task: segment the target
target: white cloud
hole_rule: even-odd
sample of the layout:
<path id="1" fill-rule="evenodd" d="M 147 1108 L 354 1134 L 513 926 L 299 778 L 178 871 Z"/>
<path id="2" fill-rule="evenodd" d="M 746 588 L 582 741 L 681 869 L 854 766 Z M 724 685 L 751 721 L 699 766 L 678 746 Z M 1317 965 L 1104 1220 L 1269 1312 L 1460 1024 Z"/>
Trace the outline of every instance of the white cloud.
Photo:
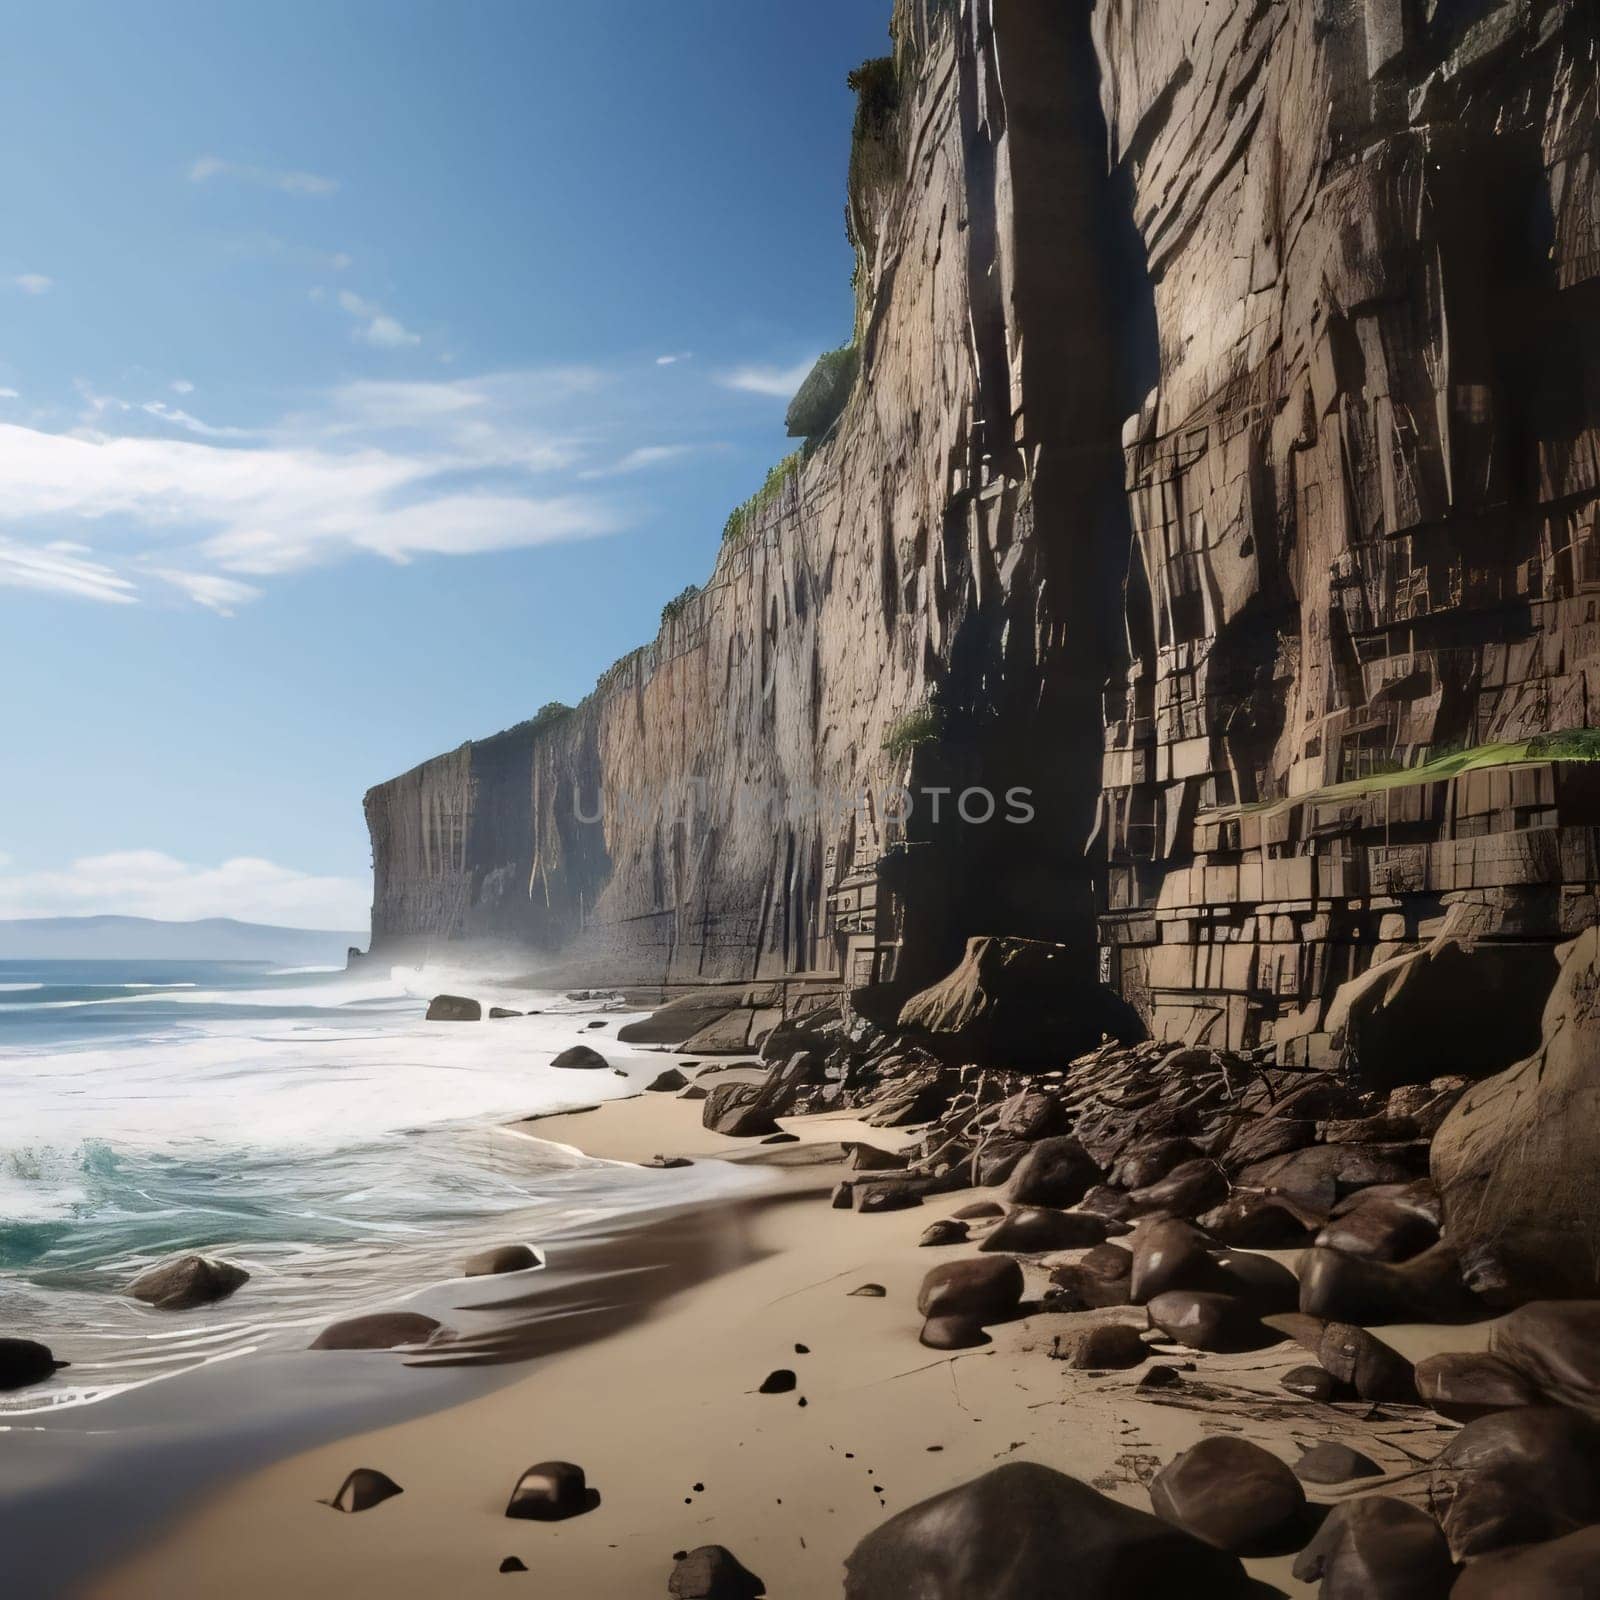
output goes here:
<path id="1" fill-rule="evenodd" d="M 210 867 L 190 864 L 155 850 L 129 850 L 78 859 L 64 869 L 23 872 L 0 870 L 0 918 L 118 914 L 178 921 L 223 916 L 249 921 L 309 928 L 351 931 L 367 927 L 371 885 L 362 879 L 311 875 L 258 858 L 238 857 Z M 6 857 L 0 856 L 0 869 L 8 865 Z"/>
<path id="2" fill-rule="evenodd" d="M 35 548 L 0 535 L 0 588 L 20 588 L 115 604 L 133 604 L 137 597 L 135 584 L 100 562 L 82 558 L 83 547 L 58 541 Z"/>
<path id="3" fill-rule="evenodd" d="M 224 617 L 232 617 L 235 607 L 260 597 L 262 591 L 257 587 L 219 574 L 167 569 L 153 569 L 153 575 L 176 587 L 194 602 Z"/>
<path id="4" fill-rule="evenodd" d="M 206 183 L 219 178 L 227 178 L 295 195 L 325 197 L 336 193 L 339 186 L 337 180 L 305 171 L 272 169 L 244 163 L 233 162 L 207 154 L 193 161 L 188 170 L 189 181 L 197 184 Z"/>
<path id="5" fill-rule="evenodd" d="M 398 320 L 384 312 L 378 305 L 349 290 L 342 290 L 338 296 L 339 307 L 362 324 L 355 330 L 354 337 L 376 348 L 389 349 L 407 348 L 421 343 L 421 337 L 403 326 Z"/>
<path id="6" fill-rule="evenodd" d="M 48 276 L 36 273 L 23 273 L 14 276 L 11 280 L 15 287 L 30 295 L 45 295 L 53 286 L 54 280 Z"/>
<path id="7" fill-rule="evenodd" d="M 169 386 L 172 391 L 181 395 L 186 395 L 194 391 L 195 385 L 189 380 L 180 378 L 172 380 Z"/>
<path id="8" fill-rule="evenodd" d="M 679 459 L 694 453 L 695 445 L 648 445 L 633 449 L 610 466 L 589 469 L 579 474 L 582 479 L 591 480 L 632 474 Z"/>
<path id="9" fill-rule="evenodd" d="M 755 365 L 743 366 L 718 375 L 715 381 L 727 388 L 786 400 L 791 399 L 815 364 L 816 357 L 810 357 L 790 368 Z"/>
<path id="10" fill-rule="evenodd" d="M 16 389 L 8 387 L 0 387 L 0 399 L 16 399 L 21 397 Z"/>
<path id="11" fill-rule="evenodd" d="M 663 354 L 655 358 L 655 364 L 659 366 L 668 366 L 690 360 L 692 356 L 692 352 L 685 351 L 676 353 Z"/>

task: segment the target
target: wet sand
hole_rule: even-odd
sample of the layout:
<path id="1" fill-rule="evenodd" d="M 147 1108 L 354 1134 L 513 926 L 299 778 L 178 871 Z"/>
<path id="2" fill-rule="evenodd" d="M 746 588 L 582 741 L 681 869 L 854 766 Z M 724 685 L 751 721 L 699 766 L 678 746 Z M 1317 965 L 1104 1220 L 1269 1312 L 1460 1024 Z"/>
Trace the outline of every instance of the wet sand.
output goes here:
<path id="1" fill-rule="evenodd" d="M 947 1355 L 920 1346 L 915 1292 L 929 1266 L 968 1251 L 917 1249 L 925 1226 L 983 1194 L 969 1189 L 908 1210 L 868 1216 L 830 1208 L 819 1193 L 838 1177 L 839 1141 L 862 1137 L 884 1146 L 902 1138 L 840 1116 L 785 1121 L 804 1143 L 776 1146 L 722 1139 L 699 1128 L 700 1104 L 652 1094 L 587 1113 L 540 1119 L 536 1133 L 608 1159 L 647 1159 L 657 1153 L 783 1161 L 780 1194 L 739 1212 L 748 1233 L 741 1260 L 652 1304 L 647 1315 L 517 1369 L 512 1383 L 458 1405 L 319 1445 L 223 1485 L 82 1591 L 109 1600 L 231 1593 L 247 1597 L 502 1595 L 517 1589 L 575 1599 L 663 1595 L 676 1550 L 723 1543 L 764 1579 L 775 1600 L 840 1594 L 843 1559 L 861 1536 L 897 1510 L 1010 1459 L 1035 1460 L 1087 1479 L 1127 1503 L 1148 1507 L 1145 1483 L 1176 1452 L 1215 1430 L 1244 1434 L 1293 1461 L 1301 1444 L 1342 1437 L 1399 1474 L 1432 1454 L 1449 1426 L 1428 1415 L 1304 1402 L 1278 1387 L 1279 1375 L 1308 1358 L 1290 1343 L 1247 1356 L 1200 1356 L 1182 1391 L 1137 1391 L 1138 1370 L 1106 1376 L 1075 1371 L 1048 1357 L 1054 1338 L 1096 1320 L 1144 1322 L 1132 1308 L 1076 1314 L 1040 1313 L 994 1328 L 991 1346 Z M 597 1510 L 556 1525 L 507 1520 L 504 1504 L 523 1469 L 551 1457 L 580 1463 L 601 1498 Z M 353 1517 L 319 1504 L 358 1465 L 385 1471 L 405 1492 Z M 1377 1330 L 1410 1353 L 1481 1345 L 1483 1329 Z M 1289 1594 L 1303 1594 L 1284 1556 L 1249 1566 Z M 798 1374 L 794 1393 L 760 1395 L 760 1382 L 778 1367 Z M 885 1286 L 883 1299 L 850 1295 L 864 1281 Z M 508 1555 L 527 1563 L 526 1577 L 498 1572 Z M 1029 1268 L 1029 1294 L 1038 1294 L 1044 1274 Z"/>

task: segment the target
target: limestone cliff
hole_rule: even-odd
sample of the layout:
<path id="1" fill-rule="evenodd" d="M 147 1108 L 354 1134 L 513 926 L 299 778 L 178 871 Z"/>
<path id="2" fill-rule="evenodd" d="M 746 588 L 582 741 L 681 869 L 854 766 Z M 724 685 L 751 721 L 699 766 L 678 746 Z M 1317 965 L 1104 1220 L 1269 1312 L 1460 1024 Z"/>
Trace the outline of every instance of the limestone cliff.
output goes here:
<path id="1" fill-rule="evenodd" d="M 754 976 L 815 969 L 903 988 L 948 967 L 969 934 L 1051 937 L 1125 991 L 1157 1032 L 1328 1056 L 1327 1004 L 1339 981 L 1465 920 L 1474 936 L 1547 943 L 1594 915 L 1600 795 L 1587 727 L 1600 721 L 1600 561 L 1595 538 L 1600 402 L 1600 211 L 1595 8 L 1575 0 L 1094 0 L 899 0 L 892 72 L 868 74 L 847 206 L 859 258 L 858 377 L 838 424 L 739 521 L 708 579 L 572 713 L 465 746 L 371 791 L 376 941 L 500 939 L 604 977 Z M 978 785 L 1000 798 L 994 821 L 963 821 L 953 796 Z M 1031 823 L 1004 822 L 1011 788 L 1028 789 Z M 918 803 L 902 821 L 881 800 L 904 783 Z M 839 797 L 877 797 L 841 816 Z"/>

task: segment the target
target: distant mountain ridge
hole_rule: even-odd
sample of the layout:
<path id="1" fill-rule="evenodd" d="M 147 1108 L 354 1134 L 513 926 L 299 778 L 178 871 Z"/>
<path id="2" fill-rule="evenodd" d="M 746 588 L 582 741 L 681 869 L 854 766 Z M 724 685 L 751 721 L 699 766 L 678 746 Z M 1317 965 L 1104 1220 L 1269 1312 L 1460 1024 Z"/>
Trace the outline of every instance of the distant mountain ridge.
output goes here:
<path id="1" fill-rule="evenodd" d="M 0 960 L 94 960 L 135 959 L 267 961 L 288 964 L 343 965 L 350 947 L 365 945 L 366 932 L 298 929 L 216 918 L 187 921 L 167 921 L 131 916 L 103 915 L 78 917 L 0 919 Z"/>

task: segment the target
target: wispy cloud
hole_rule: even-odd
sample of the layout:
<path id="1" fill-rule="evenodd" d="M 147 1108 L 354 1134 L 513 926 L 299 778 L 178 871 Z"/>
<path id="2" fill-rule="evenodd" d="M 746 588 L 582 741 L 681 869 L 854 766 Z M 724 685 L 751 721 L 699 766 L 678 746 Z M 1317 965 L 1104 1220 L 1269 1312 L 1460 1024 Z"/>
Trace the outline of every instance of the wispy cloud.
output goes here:
<path id="1" fill-rule="evenodd" d="M 787 400 L 792 397 L 814 366 L 816 358 L 812 356 L 789 368 L 781 368 L 765 365 L 746 365 L 718 374 L 715 380 L 722 386 L 730 389 Z"/>
<path id="2" fill-rule="evenodd" d="M 179 921 L 221 916 L 280 925 L 352 931 L 367 927 L 371 886 L 363 880 L 302 872 L 260 858 L 238 857 L 210 866 L 191 864 L 157 850 L 130 850 L 80 858 L 63 869 L 19 871 L 0 854 L 0 918 L 120 914 Z"/>
<path id="3" fill-rule="evenodd" d="M 229 179 L 275 190 L 287 194 L 320 197 L 330 196 L 340 188 L 337 180 L 307 171 L 273 169 L 251 164 L 231 161 L 212 155 L 205 155 L 193 160 L 186 175 L 191 183 L 202 184 L 221 179 Z"/>
<path id="4" fill-rule="evenodd" d="M 349 290 L 342 290 L 337 297 L 338 306 L 359 323 L 353 337 L 376 348 L 385 349 L 398 349 L 416 346 L 421 343 L 421 336 L 410 330 L 375 303 Z"/>
<path id="5" fill-rule="evenodd" d="M 186 395 L 193 392 L 195 385 L 188 380 L 180 378 L 171 381 L 169 387 L 172 391 L 181 395 Z"/>
<path id="6" fill-rule="evenodd" d="M 683 352 L 671 353 L 660 355 L 655 358 L 655 364 L 659 366 L 668 366 L 692 360 L 692 352 L 685 351 Z"/>
<path id="7" fill-rule="evenodd" d="M 35 547 L 0 535 L 0 587 L 26 589 L 112 604 L 130 604 L 136 601 L 136 585 L 112 569 L 79 553 L 86 548 L 62 540 Z"/>
<path id="8" fill-rule="evenodd" d="M 590 480 L 629 475 L 684 458 L 694 453 L 698 447 L 686 444 L 652 445 L 635 448 L 610 465 L 587 469 L 579 474 L 580 478 Z"/>
<path id="9" fill-rule="evenodd" d="M 257 587 L 220 574 L 157 568 L 152 570 L 152 575 L 175 587 L 196 603 L 225 617 L 231 617 L 236 607 L 260 597 L 262 591 Z"/>
<path id="10" fill-rule="evenodd" d="M 54 287 L 54 280 L 47 275 L 36 273 L 23 273 L 12 276 L 11 282 L 18 289 L 27 294 L 37 296 L 47 294 Z"/>
<path id="11" fill-rule="evenodd" d="M 0 387 L 0 400 L 12 400 L 20 398 L 19 391 L 13 388 L 7 387 Z"/>

